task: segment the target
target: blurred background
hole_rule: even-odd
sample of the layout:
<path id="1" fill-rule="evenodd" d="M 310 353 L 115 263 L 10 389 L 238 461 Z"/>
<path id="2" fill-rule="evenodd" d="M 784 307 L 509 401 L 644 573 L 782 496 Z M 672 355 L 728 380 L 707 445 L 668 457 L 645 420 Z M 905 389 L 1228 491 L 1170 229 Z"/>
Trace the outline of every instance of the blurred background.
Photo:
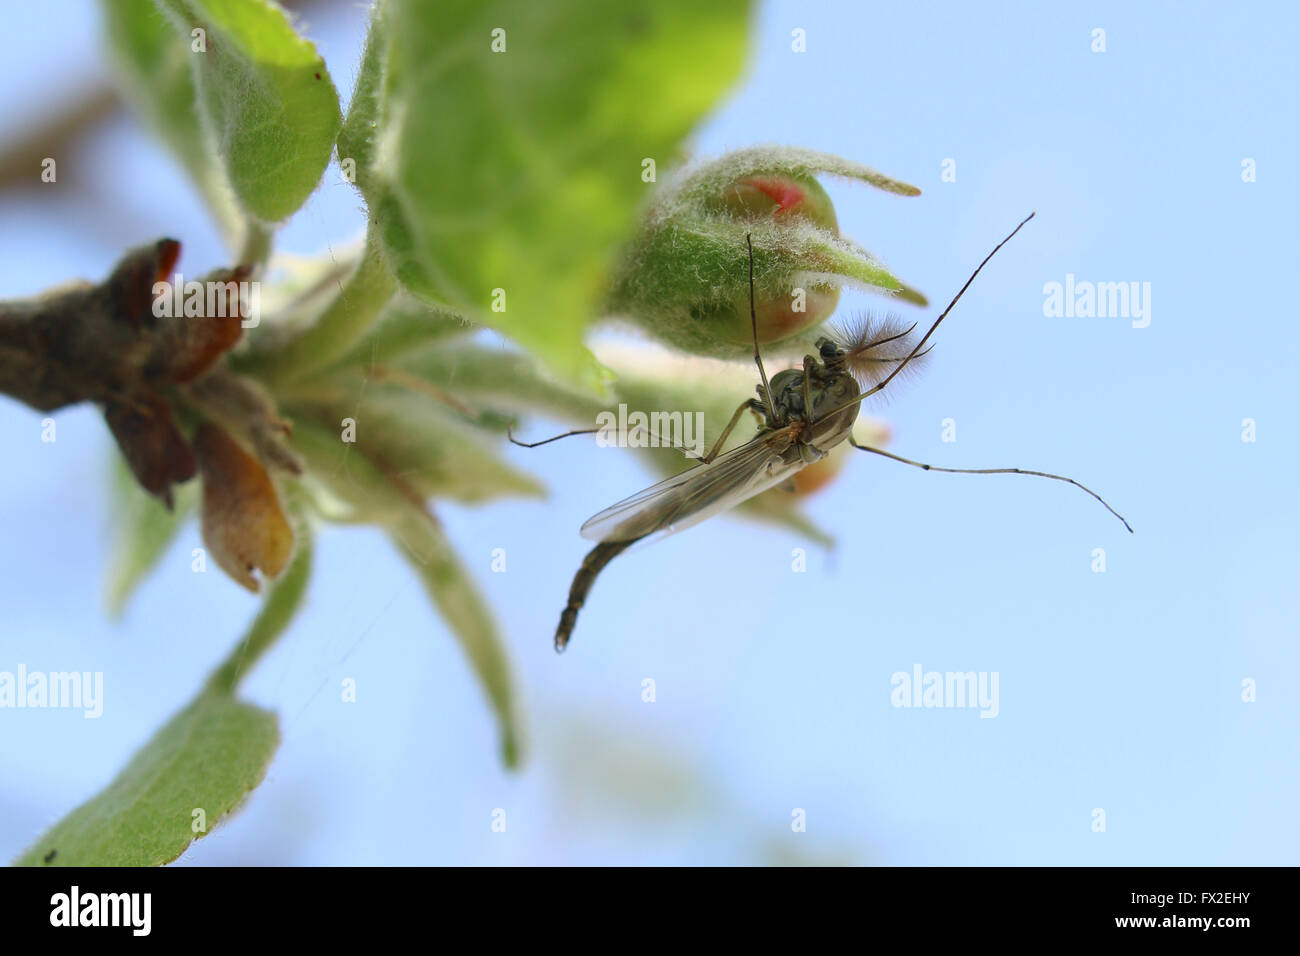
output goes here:
<path id="1" fill-rule="evenodd" d="M 1077 490 L 1033 478 L 936 475 L 861 454 L 807 508 L 839 541 L 829 554 L 789 533 L 722 517 L 615 561 L 597 584 L 568 654 L 555 656 L 550 639 L 572 575 L 586 551 L 581 522 L 654 478 L 635 454 L 576 439 L 510 455 L 549 483 L 551 499 L 437 510 L 496 610 L 516 667 L 531 747 L 521 772 L 501 769 L 492 717 L 462 658 L 413 576 L 377 531 L 325 529 L 305 610 L 245 685 L 245 696 L 280 713 L 283 745 L 245 808 L 181 856 L 184 864 L 1295 864 L 1300 843 L 1300 698 L 1286 674 L 1300 674 L 1300 525 L 1295 367 L 1300 348 L 1290 286 L 1298 250 L 1296 9 L 1270 3 L 1237 17 L 1212 4 L 1002 4 L 995 15 L 959 4 L 761 3 L 746 78 L 697 133 L 699 154 L 770 142 L 807 146 L 863 161 L 924 190 L 915 200 L 827 180 L 842 226 L 936 304 L 908 317 L 931 319 L 994 244 L 1031 209 L 1038 216 L 990 265 L 941 329 L 926 374 L 868 412 L 892 424 L 894 452 L 949 467 L 1021 466 L 1070 474 L 1104 494 L 1136 527 L 1133 536 Z M 0 711 L 0 857 L 11 859 L 44 829 L 104 786 L 237 641 L 258 603 L 219 573 L 191 573 L 192 523 L 118 622 L 104 613 L 112 444 L 99 414 L 89 406 L 57 412 L 57 442 L 41 443 L 41 414 L 0 398 L 0 669 L 103 671 L 104 716 L 57 710 Z M 126 247 L 169 234 L 184 241 L 181 272 L 198 276 L 227 257 L 184 173 L 112 97 L 95 2 L 11 4 L 0 40 L 0 296 L 26 296 L 73 277 L 101 278 Z M 316 195 L 280 234 L 277 249 L 311 255 L 357 238 L 365 220 L 360 198 L 332 166 Z M 999 674 L 999 710 L 894 708 L 891 675 L 914 668 Z M 1077 280 L 1151 283 L 1149 328 L 1122 318 L 1046 318 L 1044 284 Z M 346 99 L 362 49 L 367 13 L 360 3 L 295 3 Z M 38 181 L 44 155 L 58 158 L 58 183 Z M 841 313 L 884 301 L 846 293 Z M 342 679 L 357 681 L 357 703 L 339 701 Z M 794 548 L 807 548 L 807 572 L 791 571 Z M 506 549 L 507 571 L 492 573 L 492 549 Z"/>

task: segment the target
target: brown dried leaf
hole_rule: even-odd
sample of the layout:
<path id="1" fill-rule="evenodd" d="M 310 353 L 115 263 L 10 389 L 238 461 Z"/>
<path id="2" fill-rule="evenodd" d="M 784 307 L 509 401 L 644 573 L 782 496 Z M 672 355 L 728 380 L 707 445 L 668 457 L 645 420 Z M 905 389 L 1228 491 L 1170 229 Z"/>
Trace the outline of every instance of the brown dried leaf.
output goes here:
<path id="1" fill-rule="evenodd" d="M 144 489 L 164 501 L 170 510 L 173 501 L 171 485 L 189 480 L 196 472 L 195 457 L 184 437 L 176 426 L 168 406 L 159 399 L 150 397 L 133 404 L 110 402 L 105 407 L 105 419 L 131 471 Z"/>
<path id="2" fill-rule="evenodd" d="M 259 570 L 264 577 L 275 578 L 286 566 L 293 547 L 293 532 L 281 508 L 275 488 L 261 463 L 246 451 L 218 425 L 205 421 L 198 427 L 193 444 L 203 482 L 201 525 L 203 539 L 220 567 L 236 581 L 254 593 L 259 590 L 259 583 L 253 572 Z"/>
<path id="3" fill-rule="evenodd" d="M 251 273 L 251 268 L 242 266 L 212 273 L 201 280 L 205 292 L 203 316 L 174 315 L 164 319 L 154 338 L 154 347 L 146 374 L 177 383 L 190 382 L 207 372 L 242 337 L 242 321 L 248 316 L 249 304 L 241 294 L 241 286 Z M 208 301 L 210 290 L 212 301 Z"/>
<path id="4" fill-rule="evenodd" d="M 153 326 L 155 319 L 153 313 L 153 286 L 170 276 L 180 254 L 181 244 L 176 240 L 165 238 L 152 244 L 131 250 L 122 260 L 103 284 L 102 289 L 113 308 L 113 317 L 136 328 Z"/>

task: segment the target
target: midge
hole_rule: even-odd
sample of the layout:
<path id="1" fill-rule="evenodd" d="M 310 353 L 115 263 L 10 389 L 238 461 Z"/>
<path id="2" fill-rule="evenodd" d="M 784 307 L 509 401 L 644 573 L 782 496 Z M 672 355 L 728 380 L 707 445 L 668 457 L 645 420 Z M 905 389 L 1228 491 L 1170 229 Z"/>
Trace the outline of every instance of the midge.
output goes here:
<path id="1" fill-rule="evenodd" d="M 1017 468 L 963 469 L 932 466 L 858 443 L 850 435 L 863 400 L 884 390 L 904 369 L 927 353 L 926 343 L 989 260 L 1030 220 L 1033 212 L 989 253 L 920 340 L 911 345 L 913 327 L 903 328 L 895 321 L 867 322 L 838 336 L 841 342 L 824 336 L 816 341 L 818 356 L 806 355 L 800 368 L 782 370 L 769 381 L 760 355 L 754 304 L 753 250 L 749 237 L 750 307 L 755 360 L 761 380 L 756 399 L 748 399 L 739 406 L 711 449 L 696 465 L 596 514 L 581 527 L 582 536 L 597 542 L 576 574 L 554 638 L 556 651 L 564 651 L 595 578 L 612 559 L 639 541 L 684 530 L 785 481 L 844 441 L 858 449 L 930 471 L 973 474 L 1023 474 L 1071 483 L 1098 501 L 1132 532 L 1128 522 L 1097 494 L 1069 477 Z M 727 438 L 747 409 L 761 415 L 764 423 L 757 435 L 745 444 L 719 455 Z M 582 428 L 536 443 L 511 442 L 528 448 L 577 434 L 589 434 L 597 430 Z"/>

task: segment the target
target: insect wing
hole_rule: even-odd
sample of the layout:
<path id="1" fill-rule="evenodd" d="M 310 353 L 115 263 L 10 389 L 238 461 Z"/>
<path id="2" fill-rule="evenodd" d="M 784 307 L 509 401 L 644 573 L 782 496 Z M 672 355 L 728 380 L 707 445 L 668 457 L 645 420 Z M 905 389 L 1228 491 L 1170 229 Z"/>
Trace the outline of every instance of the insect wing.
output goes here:
<path id="1" fill-rule="evenodd" d="M 670 535 L 731 508 L 778 484 L 806 466 L 802 460 L 786 461 L 783 456 L 792 444 L 791 432 L 782 430 L 757 437 L 746 444 L 727 452 L 707 465 L 699 465 L 661 482 L 608 508 L 589 519 L 581 528 L 582 537 L 598 541 L 623 541 L 634 540 L 659 532 Z"/>

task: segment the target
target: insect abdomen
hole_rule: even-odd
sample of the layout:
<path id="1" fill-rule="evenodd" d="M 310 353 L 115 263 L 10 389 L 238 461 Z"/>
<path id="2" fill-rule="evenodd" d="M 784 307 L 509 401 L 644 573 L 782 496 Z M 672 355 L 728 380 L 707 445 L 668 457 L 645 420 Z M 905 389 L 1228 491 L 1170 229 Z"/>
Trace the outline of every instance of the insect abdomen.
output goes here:
<path id="1" fill-rule="evenodd" d="M 641 538 L 635 538 L 627 541 L 607 541 L 597 544 L 584 559 L 572 582 L 568 602 L 562 613 L 555 637 L 555 648 L 558 653 L 565 649 L 576 622 L 578 614 L 584 603 L 598 574 L 615 557 Z"/>

